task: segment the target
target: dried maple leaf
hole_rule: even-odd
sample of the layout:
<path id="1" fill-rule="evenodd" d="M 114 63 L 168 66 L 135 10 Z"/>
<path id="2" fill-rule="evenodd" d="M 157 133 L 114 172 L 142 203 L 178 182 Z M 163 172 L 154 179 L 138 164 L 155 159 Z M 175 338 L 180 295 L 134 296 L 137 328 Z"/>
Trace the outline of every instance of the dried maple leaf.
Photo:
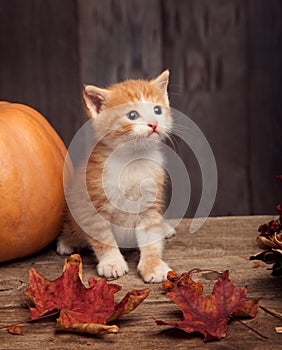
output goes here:
<path id="1" fill-rule="evenodd" d="M 33 320 L 49 314 L 58 311 L 59 317 L 57 320 L 57 329 L 84 333 L 97 334 L 113 332 L 118 332 L 118 327 L 114 325 L 107 325 L 107 323 L 116 319 L 134 310 L 149 294 L 150 289 L 138 290 L 130 292 L 116 305 L 114 301 L 114 294 L 122 288 L 121 286 L 107 283 L 105 279 L 96 280 L 92 277 L 88 282 L 89 288 L 84 286 L 81 279 L 82 271 L 82 263 L 81 258 L 78 254 L 74 254 L 70 258 L 66 260 L 63 273 L 60 277 L 53 281 L 47 280 L 33 269 L 30 270 L 29 286 L 25 294 L 31 298 L 35 306 L 30 306 L 31 317 Z"/>
<path id="2" fill-rule="evenodd" d="M 173 301 L 181 310 L 183 314 L 183 320 L 178 322 L 172 321 L 165 322 L 160 320 L 155 320 L 158 325 L 168 325 L 177 327 L 189 333 L 198 332 L 204 335 L 204 341 L 222 338 L 226 336 L 227 324 L 232 315 L 255 316 L 258 305 L 258 300 L 245 301 L 247 292 L 245 288 L 238 288 L 233 285 L 230 280 L 228 271 L 224 271 L 214 286 L 211 296 L 209 297 L 202 295 L 198 286 L 196 287 L 194 283 L 187 283 L 183 285 L 177 285 L 167 293 L 167 297 Z M 192 270 L 188 279 L 189 273 L 185 273 L 187 280 L 191 280 Z M 196 272 L 202 272 L 200 270 Z"/>

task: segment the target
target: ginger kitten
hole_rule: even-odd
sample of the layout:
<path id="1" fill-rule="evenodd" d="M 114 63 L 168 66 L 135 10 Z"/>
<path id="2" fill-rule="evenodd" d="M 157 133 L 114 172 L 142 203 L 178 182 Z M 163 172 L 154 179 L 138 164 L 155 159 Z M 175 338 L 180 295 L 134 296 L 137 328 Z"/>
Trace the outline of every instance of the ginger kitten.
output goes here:
<path id="1" fill-rule="evenodd" d="M 160 282 L 166 279 L 167 273 L 171 268 L 162 260 L 163 240 L 165 236 L 172 235 L 175 231 L 162 219 L 163 191 L 165 173 L 163 168 L 164 158 L 160 149 L 160 143 L 170 132 L 172 124 L 167 93 L 169 72 L 165 71 L 152 81 L 138 80 L 131 80 L 116 84 L 104 89 L 90 85 L 84 87 L 83 96 L 86 110 L 99 141 L 93 149 L 87 163 L 84 175 L 88 194 L 93 207 L 89 210 L 83 190 L 83 168 L 79 168 L 68 191 L 67 201 L 69 206 L 75 214 L 75 220 L 69 209 L 67 211 L 63 229 L 57 244 L 57 251 L 61 254 L 71 254 L 75 248 L 89 247 L 93 249 L 98 260 L 97 271 L 100 276 L 116 278 L 128 273 L 128 266 L 119 248 L 140 247 L 140 260 L 137 268 L 145 282 Z"/>

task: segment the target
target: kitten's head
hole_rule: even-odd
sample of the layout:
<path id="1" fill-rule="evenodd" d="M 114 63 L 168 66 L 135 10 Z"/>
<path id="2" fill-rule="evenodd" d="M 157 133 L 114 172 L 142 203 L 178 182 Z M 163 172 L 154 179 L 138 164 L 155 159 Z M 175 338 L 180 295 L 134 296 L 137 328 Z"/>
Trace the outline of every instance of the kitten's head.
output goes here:
<path id="1" fill-rule="evenodd" d="M 86 110 L 89 117 L 92 121 L 97 136 L 100 137 L 107 135 L 106 140 L 115 148 L 119 143 L 139 139 L 163 140 L 170 130 L 172 124 L 167 93 L 169 72 L 167 69 L 155 79 L 149 81 L 143 80 L 131 80 L 116 84 L 104 89 L 90 85 L 84 87 L 83 94 Z"/>

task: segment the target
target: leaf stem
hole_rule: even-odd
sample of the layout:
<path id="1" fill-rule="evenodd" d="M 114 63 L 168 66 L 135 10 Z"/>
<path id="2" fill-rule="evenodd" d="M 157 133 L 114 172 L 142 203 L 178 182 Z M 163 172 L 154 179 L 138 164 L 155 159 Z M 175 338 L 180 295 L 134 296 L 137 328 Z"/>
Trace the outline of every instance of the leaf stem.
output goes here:
<path id="1" fill-rule="evenodd" d="M 277 317 L 281 319 L 282 319 L 282 313 L 276 311 L 268 308 L 261 305 L 259 307 L 266 312 L 270 314 L 275 317 Z"/>
<path id="2" fill-rule="evenodd" d="M 16 326 L 27 323 L 36 322 L 36 321 L 51 317 L 56 316 L 59 312 L 61 310 L 56 309 L 55 311 L 39 317 L 34 319 L 30 319 L 16 322 L 17 323 L 9 324 L 11 325 L 0 326 L 0 329 L 4 329 L 12 326 Z"/>
<path id="3" fill-rule="evenodd" d="M 221 273 L 222 275 L 222 271 L 215 270 L 211 269 L 201 269 L 195 268 L 191 270 L 187 273 L 192 274 L 199 273 L 208 272 L 212 272 L 220 275 Z"/>
<path id="4" fill-rule="evenodd" d="M 261 337 L 265 339 L 268 339 L 268 337 L 262 334 L 242 321 L 238 318 L 234 316 L 230 315 L 229 316 L 230 318 L 234 320 L 239 322 L 241 324 L 247 328 Z"/>

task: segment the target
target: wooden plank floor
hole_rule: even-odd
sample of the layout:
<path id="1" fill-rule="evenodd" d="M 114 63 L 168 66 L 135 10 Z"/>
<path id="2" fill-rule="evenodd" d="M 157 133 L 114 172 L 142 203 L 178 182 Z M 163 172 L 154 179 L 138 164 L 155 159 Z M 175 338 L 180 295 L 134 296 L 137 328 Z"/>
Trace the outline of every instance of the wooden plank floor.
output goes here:
<path id="1" fill-rule="evenodd" d="M 116 322 L 120 329 L 118 333 L 101 336 L 84 336 L 75 334 L 55 332 L 55 321 L 50 319 L 22 326 L 24 336 L 9 335 L 5 329 L 0 329 L 0 349 L 132 349 L 136 347 L 140 349 L 225 349 L 282 349 L 282 335 L 275 332 L 274 326 L 282 326 L 282 321 L 270 315 L 259 309 L 255 319 L 243 321 L 266 336 L 268 340 L 263 339 L 240 324 L 234 321 L 230 324 L 226 338 L 220 341 L 204 344 L 201 335 L 189 335 L 182 331 L 166 326 L 157 326 L 151 318 L 155 317 L 165 320 L 180 320 L 181 314 L 173 303 L 167 299 L 160 285 L 149 285 L 151 292 L 148 298 L 133 312 Z M 178 226 L 176 235 L 166 241 L 164 255 L 167 262 L 179 273 L 195 268 L 223 270 L 229 269 L 232 282 L 239 287 L 248 286 L 248 296 L 252 298 L 261 298 L 261 304 L 282 313 L 281 293 L 282 289 L 282 279 L 271 276 L 268 266 L 261 262 L 250 261 L 248 257 L 259 251 L 256 245 L 257 227 L 272 218 L 264 216 L 210 218 L 196 234 L 189 234 L 189 227 L 191 220 L 185 219 Z M 32 267 L 49 279 L 54 279 L 61 274 L 64 262 L 64 258 L 55 253 L 53 245 L 38 254 L 28 258 L 0 265 L 0 326 L 29 318 L 29 313 L 25 305 L 27 299 L 23 293 L 27 287 L 28 279 L 28 271 Z M 114 282 L 123 286 L 123 290 L 117 294 L 117 300 L 123 296 L 129 290 L 147 287 L 135 272 L 138 259 L 138 252 L 132 251 L 125 254 L 130 268 L 129 274 Z M 84 266 L 84 281 L 92 276 L 97 277 L 94 259 L 90 253 L 86 252 L 82 255 Z M 209 272 L 202 275 L 209 292 L 215 281 L 215 276 Z"/>

